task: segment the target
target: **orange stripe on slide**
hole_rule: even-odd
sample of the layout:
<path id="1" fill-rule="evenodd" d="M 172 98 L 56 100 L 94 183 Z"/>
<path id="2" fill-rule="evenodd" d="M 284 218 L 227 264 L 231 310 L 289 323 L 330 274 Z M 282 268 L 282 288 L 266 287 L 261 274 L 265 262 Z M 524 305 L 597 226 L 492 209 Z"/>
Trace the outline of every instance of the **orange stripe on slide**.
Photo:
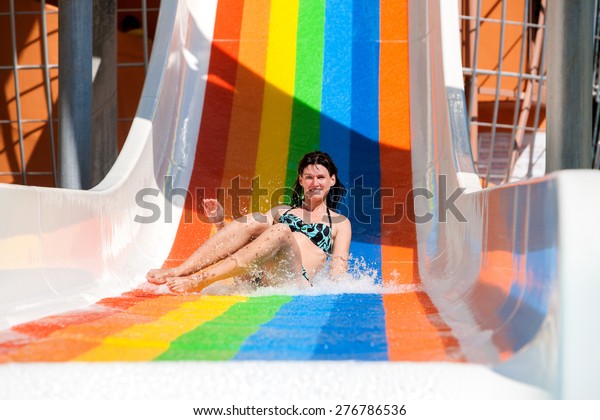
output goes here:
<path id="1" fill-rule="evenodd" d="M 441 318 L 435 306 L 424 291 L 401 294 L 383 294 L 383 299 L 386 315 L 386 332 L 388 339 L 388 347 L 389 361 L 465 361 L 458 341 L 454 336 L 451 330 Z"/>
<path id="2" fill-rule="evenodd" d="M 406 217 L 407 211 L 412 212 L 412 201 L 408 201 L 408 195 L 412 188 L 412 177 L 410 131 L 410 114 L 407 27 L 408 29 L 407 3 L 394 0 L 381 0 L 380 89 L 380 143 L 381 187 L 390 189 L 394 195 L 383 199 L 381 215 L 382 271 L 382 276 L 386 283 L 419 283 L 418 272 L 416 268 L 416 232 L 414 224 Z M 403 203 L 404 207 L 400 207 L 395 203 Z"/>
<path id="3" fill-rule="evenodd" d="M 244 4 L 243 0 L 222 0 L 218 2 L 203 111 L 193 171 L 189 187 L 190 195 L 186 198 L 184 211 L 179 226 L 176 239 L 165 266 L 174 266 L 188 257 L 209 237 L 212 225 L 202 222 L 198 207 L 203 197 L 215 197 L 217 188 L 221 185 L 233 99 L 233 93 L 237 70 L 239 38 Z"/>
<path id="4" fill-rule="evenodd" d="M 17 339 L 1 343 L 0 352 L 3 354 L 15 352 L 19 348 L 25 347 L 35 341 L 47 337 L 54 332 L 65 328 L 69 326 L 88 323 L 111 316 L 132 306 L 145 299 L 158 297 L 157 295 L 147 296 L 136 296 L 128 292 L 120 296 L 102 299 L 94 306 L 90 309 L 72 311 L 62 314 L 48 316 L 43 318 L 13 326 L 11 331 L 19 334 Z"/>
<path id="5" fill-rule="evenodd" d="M 380 89 L 380 144 L 381 186 L 394 192 L 392 197 L 382 198 L 382 276 L 386 284 L 421 284 L 418 271 L 416 231 L 413 206 L 410 119 L 409 65 L 408 58 L 408 1 L 381 0 Z M 460 345 L 425 292 L 413 292 L 402 294 L 384 294 L 383 300 L 386 316 L 386 330 L 390 360 L 421 361 L 447 360 L 460 361 L 464 360 Z M 396 207 L 396 203 L 403 203 L 403 208 Z"/>
<path id="6" fill-rule="evenodd" d="M 68 361 L 88 351 L 101 344 L 107 337 L 131 326 L 152 322 L 186 302 L 197 300 L 198 296 L 163 296 L 153 299 L 148 299 L 132 306 L 128 310 L 90 322 L 72 325 L 55 331 L 46 337 L 21 347 L 0 355 L 0 363 L 7 362 L 51 362 Z"/>
<path id="7" fill-rule="evenodd" d="M 248 189 L 252 186 L 251 181 L 254 176 L 256 159 L 259 139 L 264 91 L 270 10 L 270 0 L 256 0 L 244 4 L 243 19 L 240 38 L 239 59 L 233 101 L 233 105 L 222 184 L 223 188 L 230 188 L 234 179 L 239 176 L 240 187 Z M 247 194 L 233 194 L 237 197 L 229 197 L 225 203 L 225 208 L 229 216 L 238 217 L 250 211 L 251 192 Z"/>

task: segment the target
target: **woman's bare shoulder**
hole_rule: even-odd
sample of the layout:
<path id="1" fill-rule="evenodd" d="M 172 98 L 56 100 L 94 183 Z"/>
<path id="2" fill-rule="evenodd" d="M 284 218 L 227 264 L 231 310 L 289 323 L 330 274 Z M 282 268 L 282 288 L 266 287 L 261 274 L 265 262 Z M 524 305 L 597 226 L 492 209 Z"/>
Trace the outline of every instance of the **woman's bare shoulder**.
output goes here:
<path id="1" fill-rule="evenodd" d="M 347 217 L 340 213 L 335 212 L 330 210 L 331 218 L 332 218 L 332 222 L 336 227 L 341 228 L 351 228 L 351 224 L 349 219 Z"/>
<path id="2" fill-rule="evenodd" d="M 349 220 L 347 217 L 340 213 L 330 210 L 330 214 L 332 218 L 332 220 L 336 223 L 341 223 L 348 222 L 349 224 Z"/>
<path id="3" fill-rule="evenodd" d="M 281 205 L 273 207 L 269 211 L 270 215 L 272 216 L 275 221 L 277 221 L 281 215 L 292 208 L 291 206 L 287 205 Z"/>

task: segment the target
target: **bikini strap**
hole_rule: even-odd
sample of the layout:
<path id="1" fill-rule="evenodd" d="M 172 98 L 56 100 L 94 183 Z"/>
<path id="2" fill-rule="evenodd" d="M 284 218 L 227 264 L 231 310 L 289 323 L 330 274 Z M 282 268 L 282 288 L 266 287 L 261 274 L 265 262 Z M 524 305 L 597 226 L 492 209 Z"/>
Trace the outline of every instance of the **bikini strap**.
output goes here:
<path id="1" fill-rule="evenodd" d="M 281 214 L 277 220 L 277 223 L 279 223 L 279 220 L 289 212 L 289 211 L 293 209 L 293 207 L 290 207 L 290 208 L 286 210 L 283 214 Z"/>
<path id="2" fill-rule="evenodd" d="M 326 207 L 327 214 L 329 222 L 329 226 L 332 232 L 333 232 L 332 223 L 332 218 L 331 216 L 329 207 Z M 280 217 L 280 218 L 285 215 L 292 210 L 296 208 L 297 207 L 291 207 L 285 211 Z"/>

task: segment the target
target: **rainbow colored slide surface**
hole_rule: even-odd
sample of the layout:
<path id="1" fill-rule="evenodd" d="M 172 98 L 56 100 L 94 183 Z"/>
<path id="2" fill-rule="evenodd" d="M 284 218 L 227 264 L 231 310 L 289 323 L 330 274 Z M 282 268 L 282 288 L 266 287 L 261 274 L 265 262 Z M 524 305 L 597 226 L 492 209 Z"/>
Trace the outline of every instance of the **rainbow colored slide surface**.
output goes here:
<path id="1" fill-rule="evenodd" d="M 561 284 L 563 270 L 580 270 L 579 280 L 593 290 L 590 261 L 572 262 L 568 259 L 583 257 L 564 250 L 575 229 L 565 207 L 572 184 L 599 185 L 597 173 L 569 173 L 482 192 L 465 143 L 464 104 L 457 60 L 457 11 L 448 2 L 373 0 L 185 0 L 162 3 L 152 60 L 136 118 L 120 158 L 104 181 L 90 192 L 2 185 L 1 200 L 15 205 L 0 208 L 0 220 L 12 221 L 0 229 L 0 369 L 13 379 L 0 385 L 0 396 L 50 396 L 92 393 L 101 387 L 100 395 L 117 395 L 110 378 L 116 373 L 129 382 L 132 396 L 224 395 L 274 397 L 296 392 L 308 397 L 329 395 L 333 372 L 337 397 L 406 395 L 418 398 L 520 398 L 589 397 L 597 394 L 592 373 L 600 369 L 594 355 L 571 347 L 576 343 L 599 345 L 589 334 L 575 334 L 567 340 L 556 323 L 573 316 L 573 298 L 579 291 Z M 231 218 L 249 211 L 264 211 L 278 203 L 295 179 L 297 159 L 318 148 L 331 154 L 350 193 L 340 209 L 353 223 L 354 280 L 334 288 L 316 287 L 308 293 L 286 289 L 243 295 L 173 294 L 142 279 L 149 267 L 177 265 L 212 234 L 199 208 L 202 197 L 220 198 Z M 57 372 L 68 372 L 58 387 L 25 388 L 17 377 L 41 384 Z M 179 383 L 165 391 L 162 385 L 175 374 Z M 600 208 L 598 201 L 591 201 L 587 211 Z M 139 381 L 140 373 L 153 380 Z"/>
<path id="2" fill-rule="evenodd" d="M 405 203 L 411 184 L 407 32 L 407 3 L 384 3 L 304 1 L 235 1 L 220 1 L 216 7 L 207 81 L 194 162 L 183 214 L 167 263 L 179 262 L 194 251 L 210 234 L 210 225 L 202 222 L 198 201 L 203 197 L 225 196 L 227 209 L 266 211 L 284 186 L 290 187 L 295 179 L 297 161 L 303 154 L 318 149 L 330 152 L 340 169 L 339 177 L 348 185 L 351 194 L 342 209 L 353 221 L 354 235 L 351 252 L 370 262 L 369 268 L 378 273 L 376 281 L 388 284 L 416 284 L 415 227 L 402 213 L 394 223 L 383 223 L 384 214 L 391 218 L 395 203 Z M 78 314 L 57 315 L 14 326 L 11 331 L 23 334 L 4 344 L 3 361 L 208 360 L 249 359 L 270 360 L 463 360 L 460 348 L 425 293 L 312 296 L 286 296 L 226 298 L 160 296 L 134 291 L 120 297 L 101 301 Z M 417 328 L 418 337 L 404 337 L 405 331 Z M 388 197 L 376 197 L 382 190 Z M 236 197 L 236 187 L 243 192 Z"/>

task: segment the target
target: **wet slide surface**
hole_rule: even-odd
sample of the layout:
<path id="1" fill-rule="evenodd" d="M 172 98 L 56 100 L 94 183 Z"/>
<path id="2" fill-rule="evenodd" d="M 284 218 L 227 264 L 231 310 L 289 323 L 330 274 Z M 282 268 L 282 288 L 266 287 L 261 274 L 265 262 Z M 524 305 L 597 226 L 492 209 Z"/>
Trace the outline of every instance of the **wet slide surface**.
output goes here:
<path id="1" fill-rule="evenodd" d="M 353 222 L 352 254 L 378 273 L 376 280 L 386 286 L 404 286 L 405 292 L 310 295 L 236 296 L 166 295 L 145 284 L 119 296 L 103 299 L 90 307 L 16 325 L 0 333 L 0 362 L 65 361 L 236 360 L 341 360 L 464 361 L 460 345 L 421 286 L 418 276 L 415 227 L 412 221 L 412 182 L 408 66 L 408 26 L 407 1 L 220 0 L 217 7 L 205 99 L 193 171 L 177 236 L 165 266 L 181 262 L 211 235 L 211 226 L 203 222 L 198 205 L 203 197 L 223 198 L 230 218 L 249 211 L 265 211 L 276 202 L 282 187 L 293 184 L 298 158 L 316 148 L 330 153 L 340 170 L 339 177 L 352 192 L 341 209 Z"/>

